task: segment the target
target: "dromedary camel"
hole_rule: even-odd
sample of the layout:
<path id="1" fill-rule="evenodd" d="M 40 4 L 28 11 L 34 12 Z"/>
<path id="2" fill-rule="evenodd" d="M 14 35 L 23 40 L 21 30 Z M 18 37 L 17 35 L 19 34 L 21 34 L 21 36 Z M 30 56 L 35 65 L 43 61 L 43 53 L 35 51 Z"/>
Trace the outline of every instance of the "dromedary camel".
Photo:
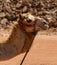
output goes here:
<path id="1" fill-rule="evenodd" d="M 29 13 L 25 14 L 20 15 L 20 21 L 16 24 L 15 22 L 15 26 L 14 24 L 9 30 L 2 30 L 4 29 L 0 30 L 0 60 L 3 60 L 11 58 L 18 54 L 25 52 L 27 49 L 28 48 L 30 47 L 35 36 L 35 34 L 34 33 L 39 30 L 41 29 L 41 30 L 46 28 L 46 26 L 44 26 L 43 22 L 40 21 L 40 19 L 36 18 L 30 14 Z M 24 19 L 23 20 L 23 18 L 24 18 Z"/>

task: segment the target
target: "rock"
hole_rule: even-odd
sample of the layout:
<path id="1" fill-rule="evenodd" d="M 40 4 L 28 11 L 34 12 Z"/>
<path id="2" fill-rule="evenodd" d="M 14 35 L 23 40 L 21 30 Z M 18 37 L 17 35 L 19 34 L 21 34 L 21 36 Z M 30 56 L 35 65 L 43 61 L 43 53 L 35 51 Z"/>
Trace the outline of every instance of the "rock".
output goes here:
<path id="1" fill-rule="evenodd" d="M 6 0 L 6 2 L 10 2 L 10 0 Z"/>
<path id="2" fill-rule="evenodd" d="M 5 17 L 10 21 L 13 21 L 17 19 L 16 15 L 14 14 L 10 14 Z"/>
<path id="3" fill-rule="evenodd" d="M 0 13 L 0 18 L 2 18 L 6 16 L 7 15 L 3 12 Z"/>
<path id="4" fill-rule="evenodd" d="M 16 6 L 17 9 L 19 9 L 22 5 L 23 4 L 17 3 Z"/>
<path id="5" fill-rule="evenodd" d="M 26 5 L 22 10 L 23 13 L 27 12 L 28 9 Z"/>
<path id="6" fill-rule="evenodd" d="M 5 25 L 8 21 L 5 17 L 4 19 L 2 19 L 0 23 Z"/>

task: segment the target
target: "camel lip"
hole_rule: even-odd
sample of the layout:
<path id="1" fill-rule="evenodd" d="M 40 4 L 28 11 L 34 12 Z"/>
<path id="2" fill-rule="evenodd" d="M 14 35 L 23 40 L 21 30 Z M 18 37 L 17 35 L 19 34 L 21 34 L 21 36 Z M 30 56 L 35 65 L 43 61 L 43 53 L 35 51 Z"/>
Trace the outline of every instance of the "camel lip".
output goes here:
<path id="1" fill-rule="evenodd" d="M 27 27 L 35 27 L 33 26 L 35 25 L 31 24 L 20 23 L 20 25 Z"/>
<path id="2" fill-rule="evenodd" d="M 33 27 L 33 25 L 29 24 L 24 24 L 24 26 L 29 27 Z"/>

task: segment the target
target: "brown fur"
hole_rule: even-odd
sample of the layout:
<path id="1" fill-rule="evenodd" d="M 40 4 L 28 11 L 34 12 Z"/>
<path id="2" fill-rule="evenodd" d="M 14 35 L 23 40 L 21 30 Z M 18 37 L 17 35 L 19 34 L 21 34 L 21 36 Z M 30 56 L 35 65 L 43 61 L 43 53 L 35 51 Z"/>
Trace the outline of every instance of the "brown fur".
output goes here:
<path id="1" fill-rule="evenodd" d="M 9 38 L 6 42 L 7 43 L 4 43 L 0 44 L 0 60 L 3 60 L 11 58 L 18 54 L 26 52 L 26 51 L 31 45 L 34 38 L 34 35 L 30 33 L 28 33 L 24 31 L 22 29 L 21 30 L 19 25 L 18 25 L 16 25 L 13 30 Z"/>

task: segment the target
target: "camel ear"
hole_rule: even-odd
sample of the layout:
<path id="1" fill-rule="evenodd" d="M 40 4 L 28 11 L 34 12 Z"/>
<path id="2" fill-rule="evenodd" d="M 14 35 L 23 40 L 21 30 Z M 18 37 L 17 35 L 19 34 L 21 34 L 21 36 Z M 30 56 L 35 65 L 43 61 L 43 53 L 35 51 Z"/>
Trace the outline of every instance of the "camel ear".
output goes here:
<path id="1" fill-rule="evenodd" d="M 23 21 L 25 17 L 23 16 L 21 15 L 23 14 L 19 15 L 21 21 Z"/>

